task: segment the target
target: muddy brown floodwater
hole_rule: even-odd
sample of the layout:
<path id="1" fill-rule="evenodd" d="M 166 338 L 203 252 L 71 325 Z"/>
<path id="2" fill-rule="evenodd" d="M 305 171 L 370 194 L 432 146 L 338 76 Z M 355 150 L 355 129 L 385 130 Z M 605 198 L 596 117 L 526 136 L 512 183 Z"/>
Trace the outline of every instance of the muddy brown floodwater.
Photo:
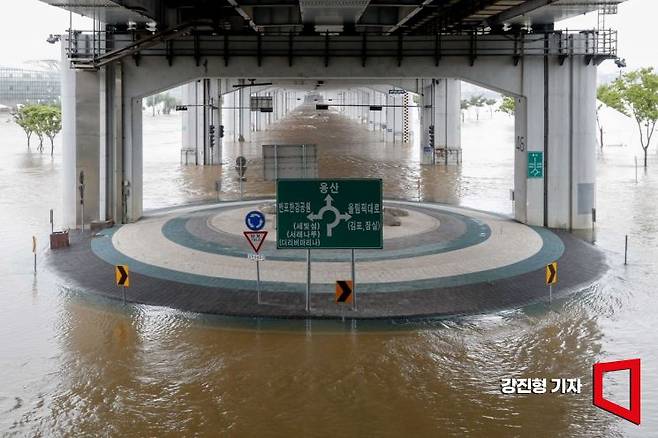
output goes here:
<path id="1" fill-rule="evenodd" d="M 632 160 L 640 147 L 608 147 L 598 157 L 598 210 L 596 242 L 607 254 L 610 270 L 597 286 L 558 302 L 492 314 L 445 320 L 357 323 L 250 320 L 213 317 L 139 305 L 124 306 L 75 289 L 41 265 L 36 276 L 32 271 L 31 235 L 38 235 L 40 256 L 45 253 L 49 207 L 59 221 L 61 159 L 27 150 L 21 129 L 0 116 L 0 420 L 0 433 L 12 436 L 188 436 L 196 434 L 235 436 L 410 436 L 539 437 L 658 436 L 658 335 L 656 329 L 658 269 L 658 160 L 652 147 L 648 173 L 640 171 L 637 184 Z M 463 127 L 464 166 L 420 167 L 417 145 L 386 144 L 375 134 L 335 113 L 299 111 L 243 148 L 249 161 L 246 195 L 273 194 L 273 184 L 263 182 L 258 146 L 262 142 L 306 142 L 320 145 L 319 176 L 363 176 L 384 178 L 385 196 L 445 202 L 505 213 L 512 211 L 509 196 L 513 175 L 512 120 L 500 114 L 478 121 L 466 120 Z M 239 194 L 232 166 L 207 168 L 179 165 L 180 121 L 177 115 L 152 117 L 145 113 L 145 206 L 155 208 L 215 198 L 214 180 L 223 180 L 222 199 L 235 199 Z M 591 372 L 594 361 L 642 358 L 643 423 L 637 427 L 592 406 Z M 581 394 L 503 395 L 500 390 L 501 377 L 582 378 Z M 623 374 L 606 379 L 606 397 L 627 400 L 628 387 Z M 227 144 L 224 160 L 232 164 L 240 146 Z M 626 233 L 630 242 L 629 265 L 623 266 L 623 246 Z"/>

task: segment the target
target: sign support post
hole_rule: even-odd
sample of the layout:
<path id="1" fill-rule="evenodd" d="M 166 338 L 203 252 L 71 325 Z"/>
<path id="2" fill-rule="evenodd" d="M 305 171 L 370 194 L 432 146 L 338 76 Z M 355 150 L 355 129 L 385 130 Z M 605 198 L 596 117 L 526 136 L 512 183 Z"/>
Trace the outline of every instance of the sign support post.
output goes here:
<path id="1" fill-rule="evenodd" d="M 550 284 L 549 287 L 549 303 L 553 302 L 552 301 L 552 284 Z"/>
<path id="2" fill-rule="evenodd" d="M 81 171 L 79 175 L 79 191 L 80 195 L 81 213 L 81 230 L 84 234 L 85 217 L 84 214 L 84 194 L 85 188 L 84 175 L 84 171 Z"/>
<path id="3" fill-rule="evenodd" d="M 37 243 L 36 236 L 32 236 L 32 251 L 34 255 L 34 272 L 36 275 L 37 269 Z"/>
<path id="4" fill-rule="evenodd" d="M 306 256 L 307 264 L 307 271 L 306 294 L 306 299 L 305 310 L 310 313 L 310 300 L 311 278 L 311 262 L 310 249 L 307 249 L 307 258 Z"/>
<path id="5" fill-rule="evenodd" d="M 553 302 L 552 301 L 552 290 L 553 284 L 556 284 L 558 280 L 558 266 L 557 262 L 552 262 L 546 266 L 546 283 L 549 287 L 549 303 Z"/>
<path id="6" fill-rule="evenodd" d="M 261 304 L 261 293 L 260 278 L 259 259 L 257 256 L 256 261 L 256 265 L 257 285 L 257 300 L 258 304 Z"/>
<path id="7" fill-rule="evenodd" d="M 351 274 L 353 290 L 353 311 L 357 311 L 356 283 L 355 272 L 355 250 L 351 248 Z"/>

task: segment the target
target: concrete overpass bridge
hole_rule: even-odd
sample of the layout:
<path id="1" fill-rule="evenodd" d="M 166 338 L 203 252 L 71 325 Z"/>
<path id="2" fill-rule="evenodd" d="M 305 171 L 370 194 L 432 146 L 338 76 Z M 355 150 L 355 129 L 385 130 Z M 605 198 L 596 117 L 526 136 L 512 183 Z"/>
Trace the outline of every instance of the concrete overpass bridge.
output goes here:
<path id="1" fill-rule="evenodd" d="M 253 128 L 248 104 L 252 94 L 272 95 L 274 120 L 295 106 L 294 90 L 347 89 L 347 104 L 383 105 L 377 124 L 394 137 L 398 130 L 403 96 L 388 94 L 389 89 L 398 88 L 421 96 L 421 147 L 459 148 L 460 79 L 515 97 L 515 218 L 522 223 L 566 229 L 591 228 L 591 213 L 595 205 L 595 105 L 597 64 L 616 57 L 616 32 L 602 26 L 588 31 L 555 30 L 556 21 L 598 9 L 610 14 L 622 0 L 564 0 L 355 0 L 338 2 L 317 0 L 102 0 L 42 0 L 94 19 L 91 31 L 70 29 L 62 38 L 62 55 L 64 60 L 62 101 L 64 121 L 65 217 L 70 224 L 82 222 L 78 176 L 85 171 L 85 221 L 111 219 L 119 223 L 137 221 L 142 215 L 142 98 L 185 83 L 188 101 L 204 106 L 201 117 L 189 115 L 186 123 L 203 127 L 191 141 L 201 145 L 198 158 L 203 164 L 218 163 L 221 155 L 221 139 L 210 149 L 208 125 L 222 125 L 223 107 L 236 107 L 238 137 L 244 138 Z M 532 177 L 528 172 L 528 155 L 541 152 L 542 177 Z M 272 85 L 248 87 L 250 79 Z M 434 129 L 436 145 L 429 144 L 429 130 Z"/>

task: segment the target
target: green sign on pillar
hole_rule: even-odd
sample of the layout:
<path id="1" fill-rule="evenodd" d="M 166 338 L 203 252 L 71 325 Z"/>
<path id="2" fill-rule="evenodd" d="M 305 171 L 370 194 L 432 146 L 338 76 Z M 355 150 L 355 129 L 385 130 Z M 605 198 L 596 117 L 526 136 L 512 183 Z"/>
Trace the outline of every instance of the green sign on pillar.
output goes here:
<path id="1" fill-rule="evenodd" d="M 543 178 L 544 171 L 543 158 L 543 152 L 534 152 L 528 151 L 528 178 Z"/>
<path id="2" fill-rule="evenodd" d="M 277 216 L 277 249 L 381 249 L 383 245 L 383 224 L 382 179 L 278 179 L 276 188 Z"/>

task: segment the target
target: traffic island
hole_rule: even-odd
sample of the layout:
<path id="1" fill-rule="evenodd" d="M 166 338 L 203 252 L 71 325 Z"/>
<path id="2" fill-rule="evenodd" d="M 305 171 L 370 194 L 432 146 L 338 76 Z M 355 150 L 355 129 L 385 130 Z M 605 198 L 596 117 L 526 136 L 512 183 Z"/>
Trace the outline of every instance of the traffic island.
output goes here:
<path id="1" fill-rule="evenodd" d="M 254 251 L 245 237 L 245 217 L 260 206 L 274 201 L 261 199 L 182 208 L 154 214 L 135 223 L 111 228 L 77 241 L 69 248 L 48 254 L 49 264 L 66 280 L 84 291 L 122 300 L 124 291 L 128 302 L 164 306 L 187 311 L 235 316 L 289 318 L 406 318 L 473 314 L 520 307 L 550 299 L 545 267 L 555 261 L 558 265 L 558 281 L 552 288 L 553 299 L 579 291 L 597 282 L 607 268 L 604 255 L 596 247 L 565 232 L 527 226 L 495 214 L 440 204 L 390 200 L 384 202 L 384 207 L 403 211 L 396 226 L 383 224 L 383 249 L 356 249 L 353 279 L 350 249 L 313 250 L 277 248 L 274 214 L 266 212 L 263 230 L 267 232 L 258 256 L 260 281 L 258 285 Z M 118 265 L 130 267 L 130 288 L 122 289 L 115 284 L 115 269 Z M 306 303 L 308 273 L 311 278 L 308 311 Z M 353 297 L 344 296 L 346 286 L 353 288 Z M 306 262 L 310 252 L 310 271 Z"/>

